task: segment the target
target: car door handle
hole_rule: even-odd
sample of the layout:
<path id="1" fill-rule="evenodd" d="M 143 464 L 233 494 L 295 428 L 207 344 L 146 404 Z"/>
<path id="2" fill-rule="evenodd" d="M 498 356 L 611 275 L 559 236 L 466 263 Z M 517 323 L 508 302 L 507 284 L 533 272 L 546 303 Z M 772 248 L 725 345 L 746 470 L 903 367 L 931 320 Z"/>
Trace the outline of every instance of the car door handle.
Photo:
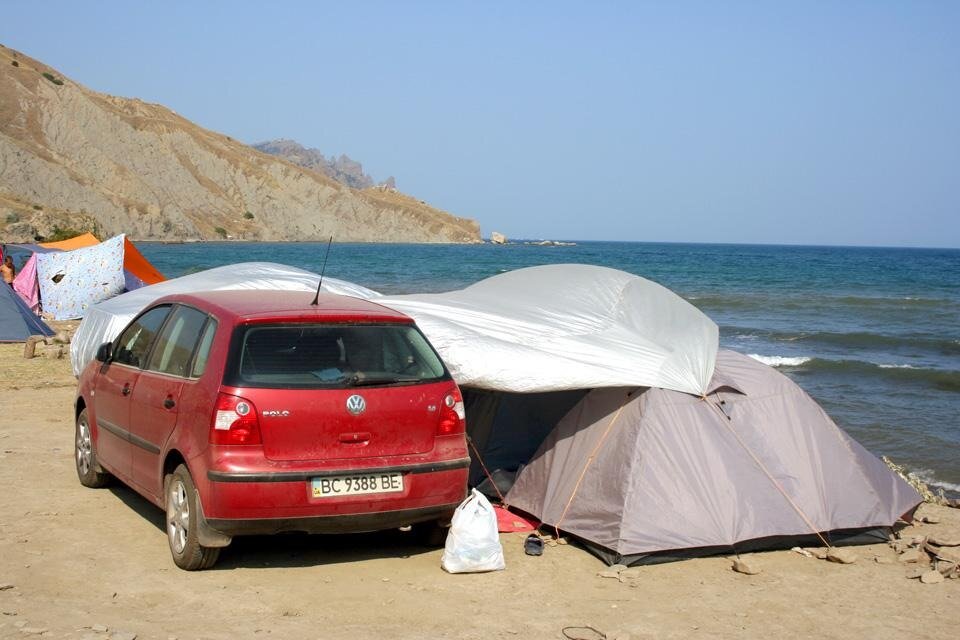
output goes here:
<path id="1" fill-rule="evenodd" d="M 129 396 L 131 392 L 131 388 L 129 384 L 124 384 L 126 385 L 122 388 L 121 392 L 123 396 Z"/>
<path id="2" fill-rule="evenodd" d="M 175 405 L 176 404 L 172 397 L 167 397 L 164 402 L 163 405 L 166 409 L 172 409 Z"/>

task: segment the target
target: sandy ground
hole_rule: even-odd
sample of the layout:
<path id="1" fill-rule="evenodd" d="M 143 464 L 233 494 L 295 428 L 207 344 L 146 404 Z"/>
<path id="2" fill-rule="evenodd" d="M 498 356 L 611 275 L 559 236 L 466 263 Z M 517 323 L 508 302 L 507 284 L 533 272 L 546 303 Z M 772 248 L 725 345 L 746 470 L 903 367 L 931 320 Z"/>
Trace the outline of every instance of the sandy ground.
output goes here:
<path id="1" fill-rule="evenodd" d="M 420 547 L 402 532 L 329 537 L 296 535 L 237 539 L 211 571 L 188 573 L 176 569 L 169 556 L 160 511 L 120 484 L 94 491 L 78 485 L 73 462 L 72 404 L 75 388 L 67 360 L 21 359 L 22 345 L 0 345 L 0 481 L 5 489 L 0 496 L 0 635 L 6 638 L 167 638 L 563 638 L 563 627 L 589 625 L 612 638 L 803 638 L 956 638 L 960 598 L 960 579 L 929 585 L 904 577 L 908 569 L 885 544 L 855 548 L 857 563 L 843 566 L 785 551 L 753 554 L 748 559 L 763 572 L 753 577 L 735 573 L 727 556 L 642 568 L 636 578 L 624 582 L 596 575 L 606 566 L 575 545 L 548 547 L 541 558 L 523 555 L 523 534 L 503 534 L 507 570 L 490 574 L 448 575 L 440 567 L 440 550 Z M 960 534 L 960 510 L 924 505 L 920 512 L 938 516 L 942 523 L 908 528 L 904 534 Z M 588 631 L 570 632 L 570 638 L 600 638 Z"/>

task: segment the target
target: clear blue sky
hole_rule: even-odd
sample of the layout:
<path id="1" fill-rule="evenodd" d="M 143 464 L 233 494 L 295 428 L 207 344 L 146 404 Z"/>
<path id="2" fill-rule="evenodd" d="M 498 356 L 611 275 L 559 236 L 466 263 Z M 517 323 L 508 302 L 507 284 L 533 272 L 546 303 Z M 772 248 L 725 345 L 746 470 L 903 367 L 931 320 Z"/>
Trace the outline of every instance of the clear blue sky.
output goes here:
<path id="1" fill-rule="evenodd" d="M 202 125 L 250 143 L 284 136 L 331 154 L 347 153 L 379 181 L 393 174 L 402 190 L 454 213 L 479 219 L 485 236 L 494 230 L 519 238 L 931 246 L 960 247 L 960 2 L 685 3 L 358 2 L 354 3 L 126 2 L 7 2 L 0 11 L 0 42 L 46 62 L 91 89 L 161 103 Z"/>

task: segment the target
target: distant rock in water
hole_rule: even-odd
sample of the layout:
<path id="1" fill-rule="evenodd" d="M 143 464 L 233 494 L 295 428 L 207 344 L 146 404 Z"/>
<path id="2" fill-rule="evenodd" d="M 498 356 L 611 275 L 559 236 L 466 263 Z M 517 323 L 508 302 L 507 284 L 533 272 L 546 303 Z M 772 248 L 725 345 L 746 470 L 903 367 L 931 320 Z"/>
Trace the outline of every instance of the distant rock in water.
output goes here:
<path id="1" fill-rule="evenodd" d="M 387 187 L 375 187 L 360 164 L 344 156 L 323 163 L 335 176 L 259 151 L 228 136 L 204 129 L 161 105 L 98 93 L 78 84 L 47 65 L 0 45 L 0 238 L 7 242 L 42 240 L 52 236 L 91 231 L 103 238 L 123 232 L 132 238 L 171 241 L 222 239 L 290 241 L 324 240 L 374 242 L 481 242 L 479 226 L 474 220 L 457 217 Z"/>
<path id="2" fill-rule="evenodd" d="M 363 172 L 362 164 L 344 155 L 327 159 L 320 150 L 313 148 L 307 148 L 293 140 L 283 139 L 269 141 L 253 144 L 252 147 L 260 151 L 277 156 L 302 167 L 320 172 L 336 181 L 356 189 L 364 189 L 374 186 L 374 182 L 371 177 Z M 395 184 L 391 184 L 391 188 L 395 188 Z"/>
<path id="3" fill-rule="evenodd" d="M 493 244 L 507 244 L 507 239 L 502 233 L 496 232 L 492 232 L 490 238 L 490 242 Z"/>

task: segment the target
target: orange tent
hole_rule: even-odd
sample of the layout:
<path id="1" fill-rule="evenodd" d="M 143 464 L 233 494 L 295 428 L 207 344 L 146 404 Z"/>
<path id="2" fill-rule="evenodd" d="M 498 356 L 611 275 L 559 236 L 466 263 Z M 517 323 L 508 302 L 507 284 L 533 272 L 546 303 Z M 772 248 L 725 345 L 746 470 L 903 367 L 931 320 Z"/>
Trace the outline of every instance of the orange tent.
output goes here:
<path id="1" fill-rule="evenodd" d="M 139 251 L 129 239 L 125 238 L 124 257 L 124 268 L 144 282 L 145 285 L 151 285 L 167 280 Z"/>
<path id="2" fill-rule="evenodd" d="M 56 249 L 63 251 L 69 251 L 95 245 L 101 243 L 92 233 L 88 232 L 81 235 L 61 241 L 45 243 L 39 243 L 39 246 L 47 248 Z"/>
<path id="3" fill-rule="evenodd" d="M 146 286 L 167 280 L 139 251 L 129 239 L 125 238 L 124 247 L 124 269 L 141 280 Z M 58 242 L 40 243 L 39 246 L 66 251 L 92 246 L 101 242 L 91 233 L 87 232 L 81 235 Z"/>

